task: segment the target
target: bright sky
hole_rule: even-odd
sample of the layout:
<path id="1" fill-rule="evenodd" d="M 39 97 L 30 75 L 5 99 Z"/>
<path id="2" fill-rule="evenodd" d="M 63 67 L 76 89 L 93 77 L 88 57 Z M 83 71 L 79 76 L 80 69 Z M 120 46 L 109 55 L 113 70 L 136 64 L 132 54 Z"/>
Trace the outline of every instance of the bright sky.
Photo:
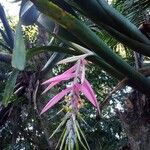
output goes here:
<path id="1" fill-rule="evenodd" d="M 2 5 L 2 7 L 3 5 L 6 13 L 6 15 L 11 16 L 18 16 L 19 14 L 19 3 L 11 3 L 15 0 L 0 0 L 0 2 Z"/>

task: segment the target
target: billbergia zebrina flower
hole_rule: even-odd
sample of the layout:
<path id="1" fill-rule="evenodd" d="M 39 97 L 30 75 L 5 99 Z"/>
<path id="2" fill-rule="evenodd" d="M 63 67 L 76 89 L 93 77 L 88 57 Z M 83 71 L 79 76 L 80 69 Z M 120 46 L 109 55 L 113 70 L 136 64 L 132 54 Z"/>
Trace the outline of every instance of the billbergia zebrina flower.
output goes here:
<path id="1" fill-rule="evenodd" d="M 62 141 L 60 147 L 62 150 L 65 144 L 65 147 L 68 147 L 68 150 L 71 149 L 73 150 L 76 146 L 77 149 L 77 144 L 79 140 L 80 144 L 84 147 L 84 149 L 88 150 L 90 149 L 87 142 L 85 137 L 81 129 L 77 120 L 77 117 L 79 113 L 80 106 L 81 100 L 80 95 L 83 94 L 86 98 L 93 106 L 97 108 L 98 112 L 100 113 L 99 107 L 94 90 L 93 90 L 91 85 L 85 77 L 85 71 L 86 65 L 89 63 L 84 58 L 92 54 L 91 53 L 85 54 L 78 56 L 71 57 L 63 60 L 58 63 L 58 64 L 72 62 L 76 61 L 75 65 L 74 65 L 63 73 L 54 77 L 51 78 L 44 82 L 43 81 L 43 85 L 47 85 L 47 87 L 44 91 L 43 94 L 48 91 L 53 87 L 58 84 L 62 81 L 69 81 L 69 83 L 71 79 L 71 85 L 64 89 L 50 100 L 42 110 L 41 113 L 42 114 L 59 102 L 62 98 L 67 96 L 68 98 L 66 106 L 69 108 L 65 116 L 60 124 L 51 136 L 51 137 L 65 124 L 66 124 L 66 128 L 65 128 L 63 133 L 62 134 Z M 85 139 L 83 143 L 81 139 Z M 86 143 L 86 146 L 83 144 Z"/>
<path id="2" fill-rule="evenodd" d="M 78 104 L 78 100 L 80 99 L 80 94 L 84 94 L 88 101 L 92 103 L 94 107 L 96 107 L 98 110 L 99 112 L 99 107 L 94 90 L 93 90 L 91 85 L 85 77 L 85 70 L 87 62 L 85 59 L 86 56 L 88 56 L 88 54 L 84 54 L 84 55 L 77 56 L 70 58 L 68 58 L 59 62 L 59 64 L 68 62 L 77 60 L 76 64 L 69 69 L 63 73 L 55 77 L 53 77 L 42 83 L 42 84 L 47 85 L 47 87 L 44 91 L 43 93 L 47 92 L 49 90 L 56 85 L 62 81 L 66 81 L 72 79 L 72 85 L 63 90 L 51 99 L 42 110 L 41 113 L 42 114 L 59 102 L 64 96 L 68 94 L 72 96 L 72 100 L 74 105 Z M 76 107 L 75 105 L 74 107 Z"/>

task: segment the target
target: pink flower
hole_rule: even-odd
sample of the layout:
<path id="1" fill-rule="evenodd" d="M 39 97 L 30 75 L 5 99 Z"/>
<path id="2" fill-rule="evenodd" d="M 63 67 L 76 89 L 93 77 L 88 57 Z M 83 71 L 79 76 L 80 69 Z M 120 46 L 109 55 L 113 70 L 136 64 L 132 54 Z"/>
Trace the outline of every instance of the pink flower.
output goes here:
<path id="1" fill-rule="evenodd" d="M 42 110 L 41 113 L 42 114 L 59 102 L 64 96 L 68 94 L 71 95 L 71 106 L 73 110 L 78 109 L 78 108 L 77 104 L 79 103 L 80 95 L 80 93 L 83 93 L 87 99 L 87 100 L 93 104 L 93 106 L 97 108 L 100 113 L 99 106 L 99 105 L 97 101 L 96 96 L 92 87 L 88 81 L 85 77 L 85 66 L 87 63 L 87 62 L 84 58 L 89 55 L 85 54 L 80 56 L 75 56 L 77 57 L 72 59 L 70 58 L 66 59 L 61 61 L 60 63 L 65 63 L 73 60 L 74 62 L 77 58 L 78 59 L 77 63 L 69 69 L 60 75 L 53 77 L 49 79 L 43 83 L 41 84 L 45 84 L 48 85 L 46 89 L 45 89 L 43 93 L 47 92 L 49 90 L 56 85 L 62 81 L 66 81 L 72 79 L 73 79 L 72 84 L 72 85 L 59 93 L 50 100 Z"/>

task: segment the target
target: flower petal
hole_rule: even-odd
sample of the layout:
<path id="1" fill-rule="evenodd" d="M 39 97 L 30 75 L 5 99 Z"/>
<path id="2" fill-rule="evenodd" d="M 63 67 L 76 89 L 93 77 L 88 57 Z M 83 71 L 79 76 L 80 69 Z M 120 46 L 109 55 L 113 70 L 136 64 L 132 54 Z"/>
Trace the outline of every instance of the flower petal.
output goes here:
<path id="1" fill-rule="evenodd" d="M 71 79 L 71 78 L 75 77 L 75 74 L 71 74 L 73 75 L 67 76 L 65 77 L 60 80 L 56 81 L 58 80 L 54 81 L 56 80 L 52 81 L 52 83 L 50 83 L 50 85 L 41 93 L 44 94 L 45 93 L 53 87 L 58 84 L 62 81 Z M 51 79 L 52 79 L 52 78 L 51 77 Z"/>
<path id="2" fill-rule="evenodd" d="M 84 82 L 85 78 L 85 65 L 82 66 L 81 79 L 81 84 Z"/>
<path id="3" fill-rule="evenodd" d="M 96 108 L 97 108 L 97 109 L 100 114 L 100 111 L 99 104 L 95 95 L 96 95 L 90 84 L 87 79 L 85 79 L 83 85 L 85 86 L 89 93 L 90 96 L 91 94 L 92 99 L 91 100 Z M 89 100 L 90 100 L 90 99 L 89 98 Z"/>
<path id="4" fill-rule="evenodd" d="M 76 69 L 76 64 L 74 65 L 63 73 L 64 74 L 69 73 L 73 73 Z"/>
<path id="5" fill-rule="evenodd" d="M 92 104 L 96 107 L 96 106 L 95 102 L 88 89 L 83 85 L 81 87 L 81 91 Z"/>
<path id="6" fill-rule="evenodd" d="M 54 86 L 60 82 L 58 81 L 54 82 L 53 82 L 41 93 L 43 94 L 47 92 L 49 90 Z"/>
<path id="7" fill-rule="evenodd" d="M 57 80 L 65 80 L 65 79 L 62 78 L 65 78 L 67 75 L 68 77 L 72 75 L 76 68 L 76 65 L 73 66 L 70 68 L 63 73 L 54 77 L 51 78 L 42 83 L 42 85 L 47 84 L 51 82 L 53 82 Z M 68 80 L 67 78 L 66 80 Z M 70 79 L 70 78 L 69 79 Z"/>
<path id="8" fill-rule="evenodd" d="M 59 82 L 64 80 L 68 80 L 74 77 L 75 77 L 75 73 L 65 73 L 67 74 L 62 74 L 51 78 L 42 83 L 42 85 L 45 84 L 49 84 L 51 82 L 57 82 L 58 81 Z"/>
<path id="9" fill-rule="evenodd" d="M 59 93 L 50 100 L 42 110 L 40 114 L 43 114 L 45 112 L 57 103 L 67 94 L 70 92 L 71 88 L 68 88 L 64 90 Z"/>
<path id="10" fill-rule="evenodd" d="M 81 87 L 81 90 L 83 93 L 92 104 L 96 107 L 98 107 L 98 103 L 94 92 L 89 82 L 85 79 L 84 82 Z"/>

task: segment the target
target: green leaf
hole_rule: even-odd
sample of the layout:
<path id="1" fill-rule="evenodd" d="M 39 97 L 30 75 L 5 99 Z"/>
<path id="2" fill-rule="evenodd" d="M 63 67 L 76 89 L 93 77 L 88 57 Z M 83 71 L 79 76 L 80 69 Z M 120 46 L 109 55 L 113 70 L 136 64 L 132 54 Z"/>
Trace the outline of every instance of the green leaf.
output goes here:
<path id="1" fill-rule="evenodd" d="M 62 139 L 61 146 L 60 144 L 60 149 L 58 150 L 62 150 L 65 142 L 66 136 L 67 138 L 68 132 L 66 130 L 65 132 Z"/>
<path id="2" fill-rule="evenodd" d="M 82 141 L 80 134 L 78 130 L 78 128 L 76 122 L 74 122 L 74 127 L 75 133 L 80 143 L 83 147 L 85 150 L 89 150 L 87 148 Z"/>
<path id="3" fill-rule="evenodd" d="M 87 141 L 85 136 L 80 127 L 79 123 L 76 121 L 77 127 L 79 130 L 79 131 L 83 138 L 85 142 L 87 147 L 88 147 L 88 150 L 90 150 L 90 148 Z"/>
<path id="4" fill-rule="evenodd" d="M 15 68 L 20 70 L 24 70 L 26 61 L 26 52 L 25 45 L 22 32 L 21 25 L 21 23 L 20 20 L 16 28 L 15 39 L 13 54 L 12 59 L 12 66 Z"/>
<path id="5" fill-rule="evenodd" d="M 72 47 L 70 48 L 66 48 L 55 46 L 48 46 L 36 47 L 28 49 L 27 54 L 27 60 L 29 60 L 33 58 L 34 56 L 39 54 L 42 53 L 50 51 L 51 52 L 55 52 L 64 53 L 72 55 L 78 55 L 83 54 L 84 51 L 85 53 L 85 49 L 81 48 L 81 45 L 79 48 L 79 45 L 70 42 L 70 44 L 68 46 Z M 108 64 L 101 58 L 97 55 L 95 53 L 95 56 L 92 56 L 88 58 L 91 61 L 95 63 L 99 66 L 101 67 L 107 72 L 112 75 L 116 78 L 120 80 L 121 80 L 125 77 L 123 75 L 116 70 L 111 66 Z M 86 51 L 87 53 L 87 48 Z"/>
<path id="6" fill-rule="evenodd" d="M 43 47 L 38 47 L 30 48 L 27 52 L 27 58 L 28 60 L 33 58 L 35 56 L 41 53 L 48 52 L 56 52 L 69 54 L 74 55 L 80 54 L 80 53 L 68 48 L 66 48 L 55 46 L 41 46 Z"/>
<path id="7" fill-rule="evenodd" d="M 66 132 L 66 128 L 65 127 L 60 137 L 55 149 L 58 149 L 59 144 L 60 145 L 63 138 Z"/>
<path id="8" fill-rule="evenodd" d="M 77 137 L 76 138 L 76 144 L 75 142 L 76 146 L 76 150 L 79 150 L 79 145 Z"/>
<path id="9" fill-rule="evenodd" d="M 8 79 L 6 84 L 3 96 L 3 102 L 4 106 L 5 106 L 9 105 L 7 104 L 11 102 L 11 100 L 10 99 L 14 91 L 15 86 L 18 74 L 19 74 L 19 71 L 15 69 L 14 69 Z"/>
<path id="10" fill-rule="evenodd" d="M 50 137 L 51 139 L 59 130 L 66 122 L 68 118 L 68 116 L 65 116 L 62 120 L 62 121 L 59 125 L 54 131 Z"/>

